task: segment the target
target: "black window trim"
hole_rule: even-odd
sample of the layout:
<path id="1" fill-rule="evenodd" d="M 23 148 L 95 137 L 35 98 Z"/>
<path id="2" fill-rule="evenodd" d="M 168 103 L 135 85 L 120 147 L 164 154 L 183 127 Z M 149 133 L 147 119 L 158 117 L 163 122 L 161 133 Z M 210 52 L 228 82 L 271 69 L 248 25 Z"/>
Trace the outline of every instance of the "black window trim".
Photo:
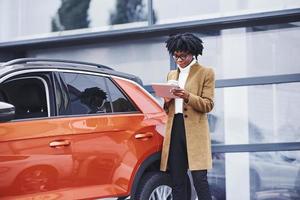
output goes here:
<path id="1" fill-rule="evenodd" d="M 111 109 L 111 113 L 114 113 L 114 108 L 113 107 L 111 93 L 108 86 L 107 79 L 106 77 L 102 77 L 104 78 L 104 82 L 106 89 L 107 93 L 108 91 L 108 96 L 110 104 Z"/>
<path id="2" fill-rule="evenodd" d="M 56 87 L 57 81 L 57 76 L 56 72 L 52 72 L 52 77 L 51 75 L 52 82 L 53 92 L 54 98 L 53 98 L 55 106 L 54 107 L 54 116 L 57 116 L 58 112 L 57 103 L 56 97 L 57 93 Z"/>
<path id="3" fill-rule="evenodd" d="M 76 73 L 89 74 L 94 75 L 98 75 L 100 74 L 102 76 L 109 77 L 109 75 L 104 73 L 96 72 L 86 71 L 82 71 L 75 68 L 74 69 L 60 69 L 53 67 L 45 68 L 43 69 L 39 68 L 31 69 L 33 68 L 27 69 L 24 66 L 24 69 L 22 69 L 8 73 L 4 76 L 0 78 L 0 83 L 1 83 L 10 78 L 14 76 L 23 74 L 27 73 L 40 72 L 65 72 Z"/>
<path id="4" fill-rule="evenodd" d="M 54 95 L 54 99 L 53 97 L 55 104 L 55 116 L 58 116 L 59 115 L 59 111 L 57 99 L 56 98 L 58 94 L 56 93 L 58 92 L 57 89 L 59 89 L 59 91 L 62 95 L 62 88 L 61 81 L 60 77 L 59 72 L 55 72 L 57 71 L 53 72 L 53 81 Z"/>

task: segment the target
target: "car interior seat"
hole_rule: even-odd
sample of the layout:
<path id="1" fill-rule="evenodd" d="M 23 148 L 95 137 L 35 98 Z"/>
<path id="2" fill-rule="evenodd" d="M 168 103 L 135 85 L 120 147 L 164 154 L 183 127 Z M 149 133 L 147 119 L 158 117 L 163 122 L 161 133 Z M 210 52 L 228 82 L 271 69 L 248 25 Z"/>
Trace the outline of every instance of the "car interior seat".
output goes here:
<path id="1" fill-rule="evenodd" d="M 47 111 L 46 96 L 43 88 L 36 84 L 30 83 L 29 84 L 25 84 L 18 88 L 18 98 L 15 99 L 16 118 L 17 119 L 31 118 L 42 117 L 47 117 Z"/>

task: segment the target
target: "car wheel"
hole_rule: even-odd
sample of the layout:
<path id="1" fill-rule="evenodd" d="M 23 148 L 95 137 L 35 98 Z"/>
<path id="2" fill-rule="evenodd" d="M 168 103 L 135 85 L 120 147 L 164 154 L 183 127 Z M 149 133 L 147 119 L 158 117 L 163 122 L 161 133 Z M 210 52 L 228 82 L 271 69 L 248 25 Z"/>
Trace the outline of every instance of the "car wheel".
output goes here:
<path id="1" fill-rule="evenodd" d="M 172 200 L 172 191 L 171 184 L 172 184 L 170 175 L 166 173 L 158 172 L 149 172 L 143 176 L 140 186 L 137 189 L 136 194 L 134 200 Z M 188 186 L 187 190 L 188 194 L 188 199 L 191 199 L 191 187 L 188 175 L 187 176 L 188 182 Z"/>

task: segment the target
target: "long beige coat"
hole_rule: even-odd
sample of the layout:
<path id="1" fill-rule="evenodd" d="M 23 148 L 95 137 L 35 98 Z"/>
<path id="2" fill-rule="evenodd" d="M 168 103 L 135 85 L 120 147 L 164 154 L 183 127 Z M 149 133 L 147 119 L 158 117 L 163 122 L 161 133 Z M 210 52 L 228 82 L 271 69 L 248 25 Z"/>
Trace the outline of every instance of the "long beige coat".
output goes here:
<path id="1" fill-rule="evenodd" d="M 190 93 L 189 99 L 187 103 L 183 103 L 183 112 L 186 134 L 188 160 L 189 170 L 200 170 L 212 168 L 211 143 L 208 123 L 207 114 L 209 112 L 213 109 L 214 103 L 213 98 L 214 100 L 215 77 L 212 69 L 204 67 L 197 63 L 191 66 L 189 74 L 184 88 Z M 168 115 L 162 152 L 160 171 L 166 171 L 169 152 L 172 125 L 175 109 L 175 103 L 173 99 L 170 102 L 164 105 L 166 111 Z M 179 70 L 172 70 L 168 75 L 168 80 L 178 80 Z"/>

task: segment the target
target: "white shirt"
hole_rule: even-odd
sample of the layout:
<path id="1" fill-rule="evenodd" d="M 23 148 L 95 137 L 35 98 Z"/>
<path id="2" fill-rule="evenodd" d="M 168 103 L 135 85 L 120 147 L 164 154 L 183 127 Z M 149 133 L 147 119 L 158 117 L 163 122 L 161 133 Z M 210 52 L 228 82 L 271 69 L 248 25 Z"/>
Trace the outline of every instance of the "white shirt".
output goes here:
<path id="1" fill-rule="evenodd" d="M 178 79 L 178 84 L 180 88 L 184 89 L 185 84 L 191 67 L 193 65 L 197 62 L 196 59 L 193 59 L 189 65 L 184 68 L 181 68 L 178 64 L 178 67 L 180 71 Z M 175 114 L 179 113 L 183 113 L 183 99 L 181 98 L 175 98 Z"/>

